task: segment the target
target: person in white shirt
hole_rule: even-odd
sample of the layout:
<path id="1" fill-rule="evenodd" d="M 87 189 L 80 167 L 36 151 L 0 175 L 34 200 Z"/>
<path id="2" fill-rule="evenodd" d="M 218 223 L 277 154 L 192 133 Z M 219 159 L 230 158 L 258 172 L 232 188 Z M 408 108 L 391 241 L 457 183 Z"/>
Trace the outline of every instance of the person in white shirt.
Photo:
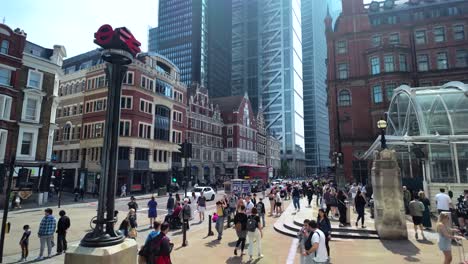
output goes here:
<path id="1" fill-rule="evenodd" d="M 440 189 L 440 193 L 436 194 L 435 198 L 437 209 L 439 214 L 442 212 L 450 212 L 450 208 L 452 208 L 453 207 L 451 199 L 445 192 L 445 190 L 446 189 L 442 188 Z"/>
<path id="2" fill-rule="evenodd" d="M 252 201 L 251 202 L 251 197 L 249 194 L 246 198 L 245 203 L 246 211 L 246 215 L 249 216 L 251 215 L 251 212 L 254 207 L 254 205 Z"/>
<path id="3" fill-rule="evenodd" d="M 314 220 L 309 221 L 309 226 L 310 234 L 308 240 L 311 241 L 306 241 L 305 250 L 303 254 L 304 263 L 328 263 L 328 255 L 326 247 L 326 237 L 324 233 L 318 228 L 318 223 Z"/>

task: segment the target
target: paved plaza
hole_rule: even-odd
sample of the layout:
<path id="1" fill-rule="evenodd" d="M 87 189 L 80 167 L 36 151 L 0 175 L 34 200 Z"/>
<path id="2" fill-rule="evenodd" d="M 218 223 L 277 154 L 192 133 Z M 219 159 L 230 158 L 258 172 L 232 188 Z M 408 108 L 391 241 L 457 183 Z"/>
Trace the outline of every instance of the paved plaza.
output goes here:
<path id="1" fill-rule="evenodd" d="M 293 206 L 287 200 L 285 204 L 286 209 L 281 217 L 267 217 L 267 224 L 262 242 L 263 253 L 264 257 L 250 262 L 248 256 L 244 255 L 243 258 L 232 254 L 237 237 L 233 228 L 225 229 L 222 241 L 216 240 L 216 232 L 212 226 L 215 236 L 208 236 L 208 224 L 206 219 L 204 223 L 198 223 L 198 216 L 193 220 L 188 236 L 189 246 L 182 247 L 182 236 L 180 230 L 171 231 L 169 236 L 175 246 L 171 256 L 173 263 L 197 263 L 246 263 L 285 264 L 300 263 L 300 256 L 297 250 L 298 243 L 297 239 L 281 234 L 273 229 L 274 223 L 296 218 L 316 218 L 316 208 L 304 208 L 305 199 L 301 199 L 302 210 L 298 213 L 293 213 Z M 442 256 L 437 247 L 437 235 L 433 232 L 424 232 L 428 240 L 415 240 L 412 225 L 408 220 L 408 227 L 409 241 L 387 241 L 375 239 L 351 239 L 337 238 L 330 241 L 331 253 L 331 263 L 375 263 L 380 260 L 386 263 L 441 263 Z M 21 227 L 25 224 L 31 224 L 33 233 L 30 239 L 30 261 L 38 256 L 39 242 L 35 234 L 37 230 L 39 221 L 42 216 L 42 208 L 15 211 L 10 214 L 9 220 L 12 224 L 11 232 L 6 236 L 6 243 L 4 263 L 16 263 L 20 258 L 20 249 L 18 243 L 21 233 Z M 72 226 L 68 235 L 69 245 L 77 245 L 89 227 L 89 221 L 96 212 L 96 202 L 85 202 L 87 203 L 70 204 L 62 207 L 72 219 Z M 138 200 L 141 210 L 138 214 L 139 230 L 137 241 L 140 247 L 149 232 L 145 209 L 147 200 L 145 195 Z M 124 214 L 128 198 L 116 200 L 116 207 Z M 41 261 L 41 263 L 64 263 L 64 255 Z M 160 207 L 164 208 L 166 197 L 157 198 Z M 453 247 L 454 261 L 458 259 L 458 247 Z M 214 202 L 208 202 L 208 211 L 213 214 Z M 370 218 L 365 222 L 371 229 L 373 224 Z M 163 217 L 164 210 L 158 210 L 159 220 Z M 54 214 L 58 214 L 58 208 L 54 207 Z M 266 202 L 266 206 L 268 211 L 270 203 Z M 353 212 L 351 222 L 355 220 Z M 332 220 L 332 225 L 335 226 L 336 221 Z M 222 193 L 217 196 L 221 197 Z"/>

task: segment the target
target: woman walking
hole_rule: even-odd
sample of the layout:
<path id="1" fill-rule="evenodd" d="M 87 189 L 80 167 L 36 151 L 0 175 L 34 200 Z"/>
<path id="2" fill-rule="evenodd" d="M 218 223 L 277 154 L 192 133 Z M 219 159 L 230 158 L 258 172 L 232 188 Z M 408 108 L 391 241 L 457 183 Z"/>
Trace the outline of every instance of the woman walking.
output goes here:
<path id="1" fill-rule="evenodd" d="M 326 235 L 326 239 L 325 240 L 328 257 L 330 256 L 330 253 L 329 242 L 331 239 L 331 225 L 330 221 L 327 216 L 324 210 L 325 209 L 319 209 L 318 214 L 317 220 L 318 228 Z"/>
<path id="2" fill-rule="evenodd" d="M 261 247 L 261 239 L 263 238 L 262 227 L 260 220 L 260 216 L 259 218 L 258 213 L 256 206 L 251 210 L 251 214 L 249 217 L 247 221 L 247 226 L 249 242 L 248 251 L 250 257 L 250 261 L 254 260 L 253 259 L 253 253 L 254 241 L 256 241 L 257 245 L 258 254 L 258 258 L 262 258 L 264 256 L 260 253 L 262 252 Z"/>
<path id="3" fill-rule="evenodd" d="M 364 218 L 365 212 L 365 207 L 367 203 L 367 202 L 361 190 L 358 190 L 355 197 L 354 202 L 356 211 L 358 215 L 356 222 L 356 228 L 358 225 L 359 220 L 361 220 L 361 226 L 362 228 L 366 228 L 364 224 L 365 219 Z"/>
<path id="4" fill-rule="evenodd" d="M 424 228 L 427 230 L 431 230 L 432 226 L 432 224 L 430 214 L 430 202 L 428 198 L 426 197 L 424 192 L 422 191 L 421 190 L 418 194 L 420 198 L 420 200 L 424 205 L 425 209 L 423 213 L 423 219 L 422 223 Z"/>
<path id="5" fill-rule="evenodd" d="M 454 238 L 460 240 L 464 238 L 460 236 L 457 236 L 451 235 L 458 230 L 454 229 L 453 229 L 449 227 L 450 223 L 449 224 L 450 219 L 448 214 L 442 212 L 439 216 L 438 222 L 436 228 L 439 236 L 438 241 L 438 245 L 439 249 L 443 252 L 444 256 L 444 264 L 450 264 L 452 261 L 451 242 Z"/>
<path id="6" fill-rule="evenodd" d="M 347 197 L 342 190 L 340 190 L 337 195 L 336 198 L 338 206 L 339 214 L 339 223 L 340 221 L 339 227 L 343 227 L 347 225 L 346 208 L 346 202 Z"/>
<path id="7" fill-rule="evenodd" d="M 150 229 L 153 228 L 153 224 L 155 221 L 157 217 L 157 203 L 154 196 L 153 195 L 147 205 L 148 207 L 148 216 L 150 223 Z"/>
<path id="8" fill-rule="evenodd" d="M 180 196 L 177 192 L 175 196 L 176 202 L 180 203 L 181 201 L 181 200 Z"/>
<path id="9" fill-rule="evenodd" d="M 335 189 L 336 188 L 331 188 L 330 191 L 330 198 L 329 203 L 330 201 L 330 206 L 333 218 L 334 217 L 338 217 L 339 205 L 339 200 L 338 195 Z M 337 209 L 338 206 L 338 211 Z"/>
<path id="10" fill-rule="evenodd" d="M 236 233 L 238 237 L 238 238 L 234 252 L 234 255 L 238 256 L 237 255 L 237 251 L 240 245 L 241 252 L 241 256 L 243 255 L 243 251 L 244 251 L 247 234 L 247 216 L 245 213 L 245 207 L 243 204 L 238 210 L 234 218 L 234 222 Z"/>
<path id="11" fill-rule="evenodd" d="M 129 226 L 130 228 L 128 232 L 128 237 L 135 239 L 136 239 L 137 235 L 137 231 L 136 229 L 138 225 L 137 224 L 137 220 L 136 213 L 135 209 L 130 209 L 128 216 Z"/>

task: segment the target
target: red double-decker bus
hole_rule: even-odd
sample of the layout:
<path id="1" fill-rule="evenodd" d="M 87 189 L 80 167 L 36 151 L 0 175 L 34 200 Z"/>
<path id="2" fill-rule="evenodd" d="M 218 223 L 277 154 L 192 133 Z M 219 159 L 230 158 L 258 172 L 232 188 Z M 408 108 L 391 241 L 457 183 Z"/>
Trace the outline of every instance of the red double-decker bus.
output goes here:
<path id="1" fill-rule="evenodd" d="M 254 165 L 244 165 L 238 167 L 238 177 L 239 179 L 252 180 L 261 180 L 264 185 L 268 182 L 268 169 L 266 166 Z"/>

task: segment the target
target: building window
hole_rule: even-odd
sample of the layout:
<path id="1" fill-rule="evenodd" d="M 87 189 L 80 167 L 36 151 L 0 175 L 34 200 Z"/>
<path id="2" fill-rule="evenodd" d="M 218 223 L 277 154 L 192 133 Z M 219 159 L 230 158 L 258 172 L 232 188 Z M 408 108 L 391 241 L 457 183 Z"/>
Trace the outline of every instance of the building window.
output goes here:
<path id="1" fill-rule="evenodd" d="M 467 67 L 468 65 L 468 54 L 467 50 L 457 50 L 456 53 L 456 67 Z"/>
<path id="2" fill-rule="evenodd" d="M 131 121 L 129 120 L 122 120 L 124 121 L 120 121 L 119 134 L 121 136 L 131 136 Z"/>
<path id="3" fill-rule="evenodd" d="M 144 148 L 135 148 L 135 160 L 143 160 L 148 161 L 149 159 L 149 150 Z"/>
<path id="4" fill-rule="evenodd" d="M 171 120 L 178 122 L 182 122 L 182 113 L 177 111 L 173 111 L 173 119 Z"/>
<path id="5" fill-rule="evenodd" d="M 342 63 L 338 64 L 338 78 L 341 79 L 347 79 L 348 77 L 348 64 L 346 63 Z"/>
<path id="6" fill-rule="evenodd" d="M 6 69 L 2 68 L 0 68 L 0 84 L 3 85 L 10 86 L 11 84 L 11 70 Z"/>
<path id="7" fill-rule="evenodd" d="M 397 22 L 397 16 L 393 16 L 395 15 L 392 16 L 388 16 L 387 19 L 387 24 L 396 24 Z"/>
<path id="8" fill-rule="evenodd" d="M 227 139 L 227 148 L 233 148 L 233 142 L 232 138 L 228 138 L 230 139 Z"/>
<path id="9" fill-rule="evenodd" d="M 127 72 L 125 76 L 124 74 L 124 78 L 122 82 L 123 84 L 132 85 L 134 84 L 134 72 Z"/>
<path id="10" fill-rule="evenodd" d="M 10 119 L 11 107 L 12 102 L 12 98 L 8 96 L 0 94 L 0 119 L 8 120 Z"/>
<path id="11" fill-rule="evenodd" d="M 21 150 L 20 153 L 22 155 L 31 156 L 32 154 L 32 147 L 33 133 L 25 132 L 24 132 L 22 136 Z"/>
<path id="12" fill-rule="evenodd" d="M 339 92 L 339 96 L 338 101 L 339 106 L 350 106 L 351 104 L 351 94 L 349 90 L 342 90 Z"/>
<path id="13" fill-rule="evenodd" d="M 152 112 L 152 103 L 148 101 L 146 101 L 142 99 L 140 99 L 140 112 L 144 112 L 150 114 L 152 114 L 153 110 Z"/>
<path id="14" fill-rule="evenodd" d="M 437 69 L 441 70 L 448 69 L 448 65 L 447 54 L 446 52 L 439 52 L 441 53 L 437 53 Z"/>
<path id="15" fill-rule="evenodd" d="M 170 141 L 170 109 L 166 107 L 161 105 L 157 105 L 156 107 L 154 132 L 154 138 L 158 140 Z"/>
<path id="16" fill-rule="evenodd" d="M 428 71 L 429 69 L 429 64 L 428 55 L 422 54 L 424 55 L 418 55 L 417 58 L 418 67 L 418 71 Z"/>
<path id="17" fill-rule="evenodd" d="M 128 147 L 119 147 L 118 150 L 118 160 L 129 160 L 130 148 Z"/>
<path id="18" fill-rule="evenodd" d="M 424 13 L 423 11 L 417 11 L 419 12 L 414 12 L 413 15 L 414 20 L 423 20 L 425 18 Z"/>
<path id="19" fill-rule="evenodd" d="M 460 14 L 459 9 L 458 7 L 448 7 L 448 15 L 451 16 L 458 15 Z"/>
<path id="20" fill-rule="evenodd" d="M 393 33 L 389 35 L 389 44 L 399 44 L 400 42 L 400 37 L 399 33 Z"/>
<path id="21" fill-rule="evenodd" d="M 392 55 L 388 55 L 384 56 L 384 62 L 385 72 L 393 72 L 394 70 L 394 56 Z"/>
<path id="22" fill-rule="evenodd" d="M 377 47 L 381 45 L 381 35 L 375 35 L 373 36 L 372 37 L 372 45 L 373 47 Z"/>
<path id="23" fill-rule="evenodd" d="M 454 39 L 457 40 L 464 40 L 465 38 L 464 29 L 464 25 L 454 25 L 453 27 L 453 31 Z"/>
<path id="24" fill-rule="evenodd" d="M 63 141 L 68 141 L 70 140 L 70 136 L 71 130 L 72 129 L 71 124 L 66 124 L 63 129 L 62 138 Z"/>
<path id="25" fill-rule="evenodd" d="M 149 124 L 140 123 L 139 126 L 139 137 L 142 138 L 150 139 L 151 137 L 151 125 Z"/>
<path id="26" fill-rule="evenodd" d="M 132 109 L 132 97 L 130 96 L 122 96 L 121 99 L 121 109 Z"/>
<path id="27" fill-rule="evenodd" d="M 347 44 L 346 40 L 341 40 L 337 42 L 337 53 L 340 54 L 346 54 L 347 52 Z"/>
<path id="28" fill-rule="evenodd" d="M 141 84 L 140 86 L 145 89 L 153 91 L 154 84 L 154 80 L 150 79 L 150 78 L 145 76 L 141 76 Z"/>
<path id="29" fill-rule="evenodd" d="M 434 36 L 434 41 L 437 42 L 444 42 L 445 40 L 445 29 L 442 27 L 436 27 L 438 28 L 434 28 L 433 32 Z"/>
<path id="30" fill-rule="evenodd" d="M 394 83 L 389 83 L 391 84 L 387 84 L 385 88 L 386 92 L 386 97 L 387 101 L 391 101 L 392 97 L 393 97 L 394 91 L 396 87 L 396 84 Z"/>
<path id="31" fill-rule="evenodd" d="M 9 48 L 9 42 L 8 40 L 4 40 L 1 42 L 0 53 L 7 54 L 8 54 Z"/>
<path id="32" fill-rule="evenodd" d="M 4 161 L 5 157 L 6 149 L 7 142 L 8 132 L 7 130 L 0 129 L 0 161 Z"/>
<path id="33" fill-rule="evenodd" d="M 383 101 L 382 87 L 379 85 L 375 85 L 374 87 L 373 85 L 372 91 L 373 97 L 373 101 L 375 104 L 382 103 Z"/>
<path id="34" fill-rule="evenodd" d="M 416 44 L 425 44 L 426 42 L 426 31 L 424 30 L 419 30 L 415 31 L 415 40 Z"/>
<path id="35" fill-rule="evenodd" d="M 380 74 L 380 61 L 379 57 L 372 57 L 371 60 L 371 74 L 373 75 Z"/>
<path id="36" fill-rule="evenodd" d="M 399 57 L 399 70 L 404 72 L 408 71 L 407 58 L 407 56 L 403 54 L 400 54 Z"/>
<path id="37" fill-rule="evenodd" d="M 28 87 L 37 89 L 41 89 L 42 81 L 43 74 L 37 71 L 29 70 L 28 81 Z"/>
<path id="38" fill-rule="evenodd" d="M 33 121 L 37 121 L 38 119 L 38 111 L 39 99 L 35 98 L 27 98 L 26 103 L 25 116 L 23 117 L 27 120 Z"/>
<path id="39" fill-rule="evenodd" d="M 233 133 L 233 127 L 228 127 L 227 129 L 227 133 L 228 135 L 232 135 Z"/>
<path id="40" fill-rule="evenodd" d="M 158 93 L 167 97 L 172 98 L 172 94 L 173 86 L 166 82 L 159 79 L 157 79 L 156 82 L 156 93 Z"/>

